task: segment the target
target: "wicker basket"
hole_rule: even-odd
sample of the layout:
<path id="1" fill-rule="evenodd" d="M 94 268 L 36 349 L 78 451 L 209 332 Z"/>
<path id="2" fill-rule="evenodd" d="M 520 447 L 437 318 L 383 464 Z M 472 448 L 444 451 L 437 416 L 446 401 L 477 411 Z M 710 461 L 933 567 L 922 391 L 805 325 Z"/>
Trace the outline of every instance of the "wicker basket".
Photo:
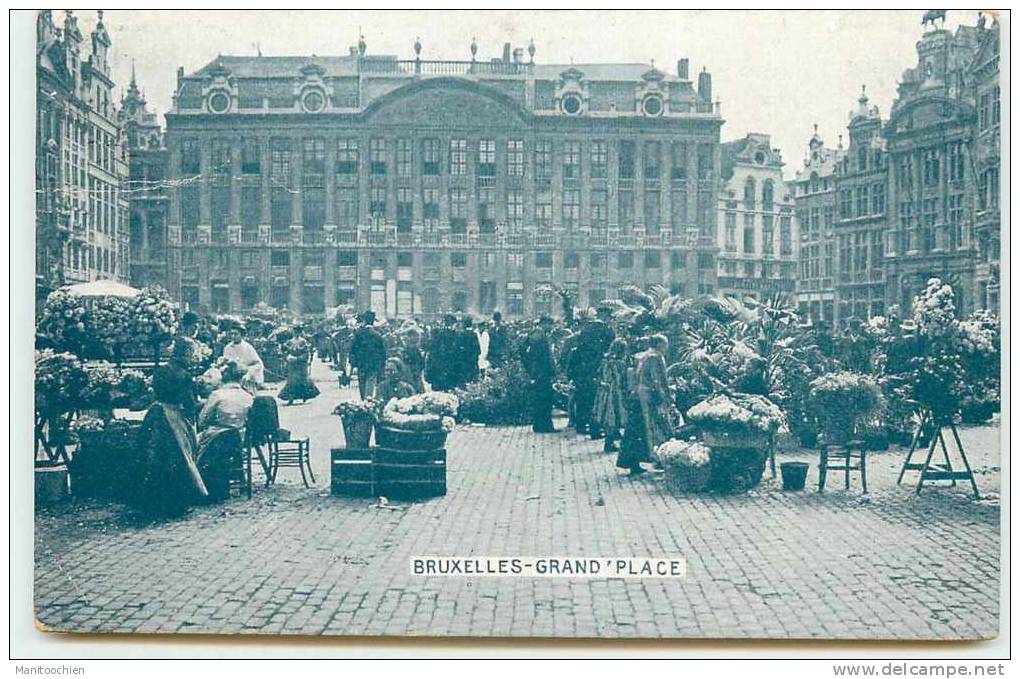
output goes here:
<path id="1" fill-rule="evenodd" d="M 698 466 L 682 464 L 674 464 L 666 467 L 664 476 L 667 488 L 672 492 L 677 494 L 692 493 L 698 493 L 704 491 L 708 485 L 711 478 L 711 466 L 707 464 Z"/>
<path id="2" fill-rule="evenodd" d="M 369 415 L 349 415 L 341 417 L 345 444 L 346 448 L 357 449 L 361 449 L 368 448 L 370 444 L 374 422 L 374 418 Z"/>
<path id="3" fill-rule="evenodd" d="M 740 448 L 763 449 L 767 448 L 769 441 L 768 433 L 746 427 L 729 427 L 727 428 L 702 428 L 702 439 L 709 447 L 730 448 Z"/>

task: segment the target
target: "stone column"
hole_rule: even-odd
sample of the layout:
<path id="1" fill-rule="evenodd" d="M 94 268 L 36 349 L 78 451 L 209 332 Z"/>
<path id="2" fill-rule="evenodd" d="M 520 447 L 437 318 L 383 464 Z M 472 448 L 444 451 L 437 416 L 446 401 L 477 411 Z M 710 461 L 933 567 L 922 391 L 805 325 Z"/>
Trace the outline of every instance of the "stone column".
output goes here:
<path id="1" fill-rule="evenodd" d="M 291 167 L 289 186 L 294 191 L 291 195 L 292 199 L 292 210 L 291 227 L 300 226 L 303 224 L 302 217 L 302 193 L 301 189 L 303 180 L 302 173 L 302 141 L 300 137 L 293 137 L 292 142 Z"/>

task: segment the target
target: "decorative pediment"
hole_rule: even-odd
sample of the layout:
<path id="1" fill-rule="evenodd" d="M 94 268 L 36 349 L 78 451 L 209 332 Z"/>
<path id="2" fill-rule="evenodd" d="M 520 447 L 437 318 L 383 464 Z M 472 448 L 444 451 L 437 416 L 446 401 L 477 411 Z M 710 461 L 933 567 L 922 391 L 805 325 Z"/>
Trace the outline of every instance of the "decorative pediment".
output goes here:
<path id="1" fill-rule="evenodd" d="M 228 112 L 237 108 L 238 92 L 237 84 L 232 76 L 231 71 L 219 62 L 215 62 L 206 72 L 202 90 L 202 95 L 206 111 L 219 114 Z"/>
<path id="2" fill-rule="evenodd" d="M 641 76 L 641 80 L 635 88 L 635 110 L 647 117 L 654 117 L 659 116 L 667 112 L 669 99 L 668 84 L 665 80 L 665 74 L 654 67 Z"/>
<path id="3" fill-rule="evenodd" d="M 589 107 L 590 94 L 588 82 L 585 78 L 583 72 L 576 68 L 571 67 L 561 73 L 554 95 L 554 105 L 561 114 L 572 116 L 585 115 Z"/>
<path id="4" fill-rule="evenodd" d="M 326 110 L 331 104 L 331 94 L 324 81 L 325 69 L 317 64 L 309 62 L 300 68 L 300 76 L 295 83 L 293 93 L 302 110 L 308 113 L 318 113 Z"/>

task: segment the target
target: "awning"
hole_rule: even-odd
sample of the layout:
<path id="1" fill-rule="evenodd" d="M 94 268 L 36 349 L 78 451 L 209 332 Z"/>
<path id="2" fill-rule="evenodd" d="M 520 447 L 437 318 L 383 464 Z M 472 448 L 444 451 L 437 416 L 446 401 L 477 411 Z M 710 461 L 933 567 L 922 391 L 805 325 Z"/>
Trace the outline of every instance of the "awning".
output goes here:
<path id="1" fill-rule="evenodd" d="M 80 297 L 113 297 L 132 298 L 138 296 L 141 292 L 140 290 L 116 281 L 108 280 L 98 280 L 85 283 L 76 284 L 65 286 L 61 289 L 73 295 Z"/>

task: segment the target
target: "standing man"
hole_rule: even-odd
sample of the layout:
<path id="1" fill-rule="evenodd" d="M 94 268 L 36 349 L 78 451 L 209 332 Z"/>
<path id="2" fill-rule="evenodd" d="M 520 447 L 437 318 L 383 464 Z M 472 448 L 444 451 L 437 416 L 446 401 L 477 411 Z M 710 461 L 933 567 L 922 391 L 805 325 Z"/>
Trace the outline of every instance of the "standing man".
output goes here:
<path id="1" fill-rule="evenodd" d="M 491 367 L 496 368 L 500 367 L 505 363 L 509 348 L 508 344 L 509 340 L 507 331 L 502 322 L 502 316 L 499 310 L 493 312 L 490 326 L 488 332 L 489 337 L 487 358 Z"/>
<path id="2" fill-rule="evenodd" d="M 478 380 L 479 372 L 479 358 L 481 354 L 481 345 L 470 316 L 465 315 L 462 321 L 462 327 L 458 334 L 460 349 L 457 356 L 459 367 L 458 387 Z"/>
<path id="3" fill-rule="evenodd" d="M 458 333 L 455 327 L 456 319 L 452 314 L 446 314 L 443 320 L 443 326 L 433 332 L 428 345 L 425 378 L 434 390 L 446 391 L 458 386 L 460 359 L 460 343 Z"/>
<path id="4" fill-rule="evenodd" d="M 362 323 L 354 333 L 350 351 L 350 362 L 353 370 L 357 370 L 359 394 L 362 400 L 375 397 L 378 383 L 383 374 L 387 355 L 385 344 L 381 336 L 373 327 L 376 317 L 374 311 L 365 311 L 362 316 Z"/>
<path id="5" fill-rule="evenodd" d="M 575 386 L 574 397 L 574 425 L 578 433 L 588 433 L 594 438 L 598 437 L 598 426 L 591 423 L 591 415 L 594 405 L 597 388 L 596 380 L 602 360 L 614 338 L 614 333 L 609 324 L 611 310 L 608 306 L 600 305 L 596 311 L 596 318 L 588 321 L 580 331 L 573 351 L 568 359 L 567 372 Z"/>
<path id="6" fill-rule="evenodd" d="M 552 325 L 552 319 L 544 315 L 528 337 L 523 352 L 522 361 L 530 382 L 530 393 L 533 431 L 537 433 L 551 433 L 556 431 L 551 416 L 553 397 L 552 385 L 556 371 L 548 336 L 548 330 Z"/>

